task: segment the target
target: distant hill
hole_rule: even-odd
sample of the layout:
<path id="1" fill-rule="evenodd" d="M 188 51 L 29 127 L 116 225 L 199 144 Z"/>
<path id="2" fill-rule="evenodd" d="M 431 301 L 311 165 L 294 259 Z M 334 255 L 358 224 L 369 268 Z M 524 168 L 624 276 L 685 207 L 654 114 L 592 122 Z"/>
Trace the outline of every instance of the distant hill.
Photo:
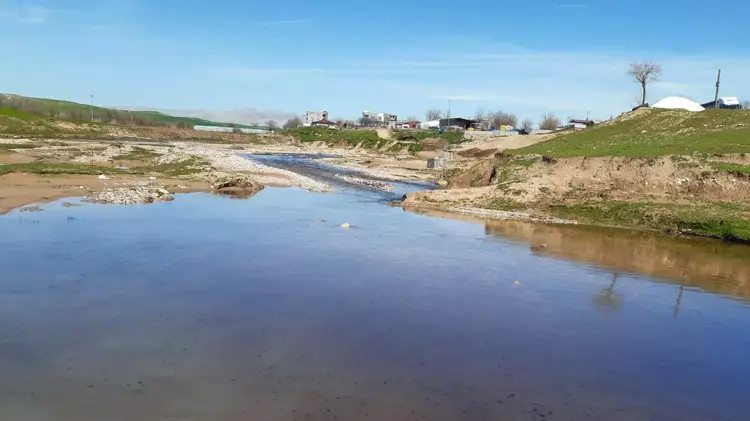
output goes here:
<path id="1" fill-rule="evenodd" d="M 11 110 L 42 117 L 52 118 L 84 123 L 92 122 L 101 123 L 124 125 L 147 126 L 161 126 L 185 128 L 191 128 L 196 125 L 211 126 L 229 126 L 241 128 L 254 128 L 248 125 L 213 121 L 195 117 L 179 117 L 170 115 L 157 111 L 139 111 L 121 110 L 94 106 L 61 100 L 27 97 L 11 94 L 0 94 L 0 109 Z"/>
<path id="2" fill-rule="evenodd" d="M 603 156 L 651 157 L 672 155 L 750 153 L 750 110 L 736 110 L 710 109 L 700 112 L 643 108 L 623 115 L 615 119 L 581 131 L 560 134 L 548 141 L 524 148 L 510 151 L 517 154 L 541 154 L 553 157 Z"/>
<path id="3" fill-rule="evenodd" d="M 188 109 L 163 109 L 144 107 L 139 107 L 125 106 L 123 107 L 111 107 L 116 109 L 134 111 L 155 111 L 172 116 L 176 116 L 198 118 L 213 121 L 225 121 L 253 126 L 259 125 L 264 126 L 268 120 L 274 121 L 280 126 L 296 115 L 293 113 L 275 110 L 265 110 L 253 108 L 247 108 L 231 110 L 210 110 Z"/>

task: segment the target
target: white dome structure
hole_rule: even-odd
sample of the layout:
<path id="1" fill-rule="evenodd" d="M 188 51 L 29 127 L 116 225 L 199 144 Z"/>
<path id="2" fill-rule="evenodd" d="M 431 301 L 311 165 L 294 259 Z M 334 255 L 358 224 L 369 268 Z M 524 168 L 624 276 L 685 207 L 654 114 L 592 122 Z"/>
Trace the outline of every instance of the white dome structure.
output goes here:
<path id="1" fill-rule="evenodd" d="M 706 110 L 701 105 L 689 99 L 682 97 L 673 96 L 662 99 L 651 107 L 655 108 L 668 109 L 681 109 L 693 112 L 698 112 Z"/>

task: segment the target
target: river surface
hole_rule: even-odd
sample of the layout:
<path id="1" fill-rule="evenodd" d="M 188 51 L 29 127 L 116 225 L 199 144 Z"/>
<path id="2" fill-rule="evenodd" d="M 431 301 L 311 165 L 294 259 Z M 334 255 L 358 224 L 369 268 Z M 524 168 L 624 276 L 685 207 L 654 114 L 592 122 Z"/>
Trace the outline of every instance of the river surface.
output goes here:
<path id="1" fill-rule="evenodd" d="M 411 213 L 386 205 L 382 192 L 343 187 L 330 194 L 309 193 L 298 189 L 267 188 L 254 197 L 242 200 L 203 194 L 178 195 L 174 202 L 139 206 L 86 205 L 70 199 L 47 204 L 42 212 L 10 212 L 0 220 L 0 419 L 30 421 L 175 420 L 748 420 L 750 375 L 750 247 L 624 231 L 514 223 L 479 223 Z"/>

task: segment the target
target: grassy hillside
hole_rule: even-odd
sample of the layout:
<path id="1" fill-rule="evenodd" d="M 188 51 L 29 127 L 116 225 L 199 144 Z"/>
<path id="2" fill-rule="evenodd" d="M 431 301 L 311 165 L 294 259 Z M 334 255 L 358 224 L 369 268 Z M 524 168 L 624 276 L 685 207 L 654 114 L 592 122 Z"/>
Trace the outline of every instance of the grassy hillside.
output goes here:
<path id="1" fill-rule="evenodd" d="M 250 126 L 228 123 L 214 122 L 198 118 L 182 117 L 176 117 L 153 111 L 129 111 L 98 107 L 67 101 L 26 97 L 8 94 L 0 94 L 0 109 L 13 110 L 40 117 L 60 119 L 78 123 L 91 123 L 93 113 L 93 122 L 126 125 L 151 126 L 162 126 L 191 128 L 196 125 L 215 126 L 233 126 L 243 128 L 250 128 Z"/>
<path id="2" fill-rule="evenodd" d="M 389 149 L 396 151 L 407 149 L 412 152 L 422 151 L 424 142 L 430 139 L 439 139 L 444 140 L 446 144 L 460 143 L 463 139 L 463 132 L 448 132 L 440 134 L 435 131 L 405 130 L 397 130 L 393 131 L 391 140 L 381 139 L 375 130 L 339 130 L 320 127 L 300 127 L 282 131 L 281 134 L 292 136 L 303 142 L 309 142 L 322 141 L 329 144 L 347 144 L 351 146 L 360 145 L 369 148 L 380 148 L 392 142 L 397 143 Z"/>
<path id="3" fill-rule="evenodd" d="M 723 110 L 711 109 L 698 113 L 676 110 L 642 109 L 583 131 L 560 135 L 546 142 L 513 151 L 519 154 L 542 154 L 554 157 L 567 157 L 584 156 L 588 157 L 607 156 L 648 157 L 674 155 L 739 153 L 750 152 L 750 110 Z"/>
<path id="4" fill-rule="evenodd" d="M 4 108 L 0 108 L 0 133 L 16 136 L 41 137 L 55 137 L 61 133 L 66 122 L 43 117 L 16 110 Z M 92 123 L 78 124 L 66 123 L 76 127 L 72 134 L 83 137 L 96 136 L 101 125 Z"/>

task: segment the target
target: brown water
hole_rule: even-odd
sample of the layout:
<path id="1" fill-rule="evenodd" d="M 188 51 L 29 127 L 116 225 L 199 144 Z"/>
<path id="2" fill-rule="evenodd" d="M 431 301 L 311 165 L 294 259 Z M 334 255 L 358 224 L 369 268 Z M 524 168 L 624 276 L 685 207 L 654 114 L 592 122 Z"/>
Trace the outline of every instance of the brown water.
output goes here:
<path id="1" fill-rule="evenodd" d="M 4 420 L 459 420 L 649 420 L 747 420 L 747 392 L 750 388 L 750 308 L 747 304 L 750 248 L 623 231 L 513 223 L 485 224 L 424 216 L 386 206 L 377 192 L 346 190 L 330 195 L 269 188 L 247 201 L 200 194 L 184 195 L 171 203 L 125 207 L 94 205 L 68 208 L 53 202 L 43 213 L 13 213 L 0 217 L 0 417 Z M 347 232 L 338 227 L 344 221 L 354 226 Z"/>

